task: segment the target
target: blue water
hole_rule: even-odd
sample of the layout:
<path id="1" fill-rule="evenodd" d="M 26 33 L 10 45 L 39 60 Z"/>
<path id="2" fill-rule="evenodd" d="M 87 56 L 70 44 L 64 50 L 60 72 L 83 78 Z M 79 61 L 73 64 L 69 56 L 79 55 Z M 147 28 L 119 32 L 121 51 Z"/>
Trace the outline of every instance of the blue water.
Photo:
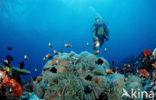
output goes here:
<path id="1" fill-rule="evenodd" d="M 5 58 L 6 54 L 11 54 L 14 58 L 12 65 L 19 66 L 19 62 L 24 61 L 23 55 L 28 55 L 30 61 L 25 61 L 26 67 L 27 70 L 30 66 L 32 68 L 31 72 L 35 75 L 39 75 L 41 73 L 43 65 L 46 63 L 41 60 L 45 54 L 52 53 L 54 49 L 59 51 L 70 52 L 71 50 L 79 53 L 82 51 L 86 51 L 93 52 L 93 47 L 90 45 L 93 43 L 92 38 L 92 34 L 90 29 L 93 24 L 96 17 L 100 17 L 107 25 L 110 31 L 110 37 L 109 41 L 104 44 L 102 48 L 100 48 L 100 56 L 105 57 L 110 63 L 113 59 L 116 62 L 120 62 L 122 59 L 133 56 L 135 57 L 139 55 L 144 49 L 149 49 L 153 50 L 156 46 L 156 0 L 0 0 L 0 58 Z M 68 43 L 72 44 L 72 48 L 65 48 L 63 44 Z M 53 49 L 49 48 L 48 44 L 50 41 L 53 45 Z M 8 51 L 6 48 L 9 46 L 13 47 L 12 51 Z M 39 72 L 34 74 L 34 68 L 38 68 Z M 107 52 L 108 53 L 104 54 L 104 48 L 107 48 Z M 89 47 L 85 46 L 86 42 L 90 43 Z"/>

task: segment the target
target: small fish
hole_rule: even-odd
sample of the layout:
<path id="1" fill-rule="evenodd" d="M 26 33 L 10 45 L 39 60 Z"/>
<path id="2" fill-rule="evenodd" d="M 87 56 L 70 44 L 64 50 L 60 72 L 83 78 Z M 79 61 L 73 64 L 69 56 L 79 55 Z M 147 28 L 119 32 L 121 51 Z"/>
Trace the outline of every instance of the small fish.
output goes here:
<path id="1" fill-rule="evenodd" d="M 98 55 L 99 54 L 99 50 L 96 50 L 94 53 L 94 55 Z"/>
<path id="2" fill-rule="evenodd" d="M 49 53 L 48 55 L 47 53 L 46 58 L 51 59 L 52 57 Z"/>
<path id="3" fill-rule="evenodd" d="M 68 47 L 66 48 L 73 46 L 70 44 L 66 44 L 63 46 Z"/>
<path id="4" fill-rule="evenodd" d="M 2 61 L 5 65 L 9 64 L 9 61 L 7 60 L 2 60 Z"/>
<path id="5" fill-rule="evenodd" d="M 47 84 L 49 85 L 47 86 L 53 86 L 55 84 L 52 82 Z"/>
<path id="6" fill-rule="evenodd" d="M 7 66 L 5 70 L 8 72 L 10 72 L 10 68 L 8 67 Z"/>
<path id="7" fill-rule="evenodd" d="M 78 58 L 75 57 L 75 61 L 76 59 L 75 65 L 81 62 L 83 58 L 82 57 Z"/>
<path id="8" fill-rule="evenodd" d="M 36 77 L 33 77 L 33 81 L 37 80 L 36 79 Z"/>
<path id="9" fill-rule="evenodd" d="M 49 47 L 53 48 L 52 47 L 52 45 L 49 41 Z"/>
<path id="10" fill-rule="evenodd" d="M 113 67 L 115 63 L 113 60 L 112 63 Z"/>
<path id="11" fill-rule="evenodd" d="M 96 61 L 96 64 L 101 65 L 105 62 L 100 58 Z"/>
<path id="12" fill-rule="evenodd" d="M 9 90 L 10 93 L 14 92 L 13 91 L 12 86 Z"/>
<path id="13" fill-rule="evenodd" d="M 24 62 L 20 62 L 20 69 L 23 69 L 25 65 Z"/>
<path id="14" fill-rule="evenodd" d="M 89 43 L 86 43 L 87 48 L 89 45 Z"/>
<path id="15" fill-rule="evenodd" d="M 152 65 L 154 68 L 155 70 L 156 68 L 156 64 L 152 64 Z"/>
<path id="16" fill-rule="evenodd" d="M 27 60 L 29 59 L 27 55 L 24 55 L 24 59 Z"/>
<path id="17" fill-rule="evenodd" d="M 9 63 L 13 61 L 13 57 L 11 55 L 7 55 L 6 58 L 7 59 Z"/>
<path id="18" fill-rule="evenodd" d="M 39 76 L 38 76 L 36 82 L 37 83 L 38 83 L 43 79 Z"/>
<path id="19" fill-rule="evenodd" d="M 55 50 L 52 52 L 56 55 L 58 55 L 58 52 Z"/>
<path id="20" fill-rule="evenodd" d="M 106 69 L 106 73 L 111 74 L 113 74 L 113 71 L 110 69 Z"/>
<path id="21" fill-rule="evenodd" d="M 38 69 L 36 67 L 34 71 L 37 72 L 38 72 Z"/>
<path id="22" fill-rule="evenodd" d="M 54 88 L 52 88 L 52 92 L 55 92 L 57 90 Z"/>
<path id="23" fill-rule="evenodd" d="M 93 77 L 90 75 L 89 75 L 85 77 L 85 79 L 91 81 Z"/>
<path id="24" fill-rule="evenodd" d="M 25 93 L 25 95 L 28 99 L 29 97 L 29 93 Z"/>
<path id="25" fill-rule="evenodd" d="M 60 97 L 62 95 L 59 93 L 57 93 L 56 96 Z"/>
<path id="26" fill-rule="evenodd" d="M 129 68 L 132 66 L 129 64 L 124 64 L 124 67 Z"/>
<path id="27" fill-rule="evenodd" d="M 44 56 L 43 61 L 46 61 L 46 58 Z"/>
<path id="28" fill-rule="evenodd" d="M 107 52 L 107 48 L 105 48 L 104 52 L 106 53 Z"/>
<path id="29" fill-rule="evenodd" d="M 71 64 L 73 62 L 71 61 L 67 61 L 68 64 Z"/>
<path id="30" fill-rule="evenodd" d="M 98 42 L 99 41 L 95 41 L 93 44 L 93 46 L 96 46 Z"/>
<path id="31" fill-rule="evenodd" d="M 10 52 L 12 49 L 12 47 L 7 47 L 7 48 Z"/>
<path id="32" fill-rule="evenodd" d="M 63 53 L 62 49 L 60 52 Z"/>
<path id="33" fill-rule="evenodd" d="M 100 43 L 97 41 L 93 43 L 93 46 L 98 47 L 100 46 Z"/>
<path id="34" fill-rule="evenodd" d="M 42 70 L 46 71 L 50 70 L 49 66 L 48 68 L 45 68 Z"/>
<path id="35" fill-rule="evenodd" d="M 53 66 L 58 64 L 58 60 L 53 60 L 52 64 L 51 65 Z"/>

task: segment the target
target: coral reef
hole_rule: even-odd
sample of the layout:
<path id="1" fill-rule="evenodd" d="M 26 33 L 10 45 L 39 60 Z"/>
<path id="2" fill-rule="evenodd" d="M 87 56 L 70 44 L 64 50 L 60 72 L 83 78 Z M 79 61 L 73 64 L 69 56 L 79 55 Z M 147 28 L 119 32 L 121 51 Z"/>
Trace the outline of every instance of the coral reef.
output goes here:
<path id="1" fill-rule="evenodd" d="M 42 73 L 36 81 L 34 85 L 34 90 L 36 94 L 37 94 L 39 98 L 45 98 L 43 99 L 48 100 L 51 98 L 54 100 L 84 100 L 82 99 L 89 100 L 97 100 L 103 96 L 105 95 L 107 96 L 106 92 L 108 88 L 108 83 L 106 69 L 109 69 L 109 64 L 107 60 L 103 58 L 99 58 L 95 55 L 85 51 L 85 52 L 80 53 L 79 55 L 73 52 L 67 53 L 59 53 L 58 55 L 54 56 L 52 60 L 48 61 L 45 65 Z"/>
<path id="2" fill-rule="evenodd" d="M 143 91 L 147 91 L 148 94 L 152 91 L 156 91 L 156 70 L 147 69 L 144 64 L 150 64 L 145 62 L 152 62 L 151 64 L 155 63 L 155 59 L 152 54 L 153 53 L 149 50 L 145 50 L 142 54 L 142 59 L 146 61 L 143 62 L 139 60 L 138 63 L 142 63 L 142 67 L 138 67 L 134 70 L 138 69 L 137 73 L 133 73 L 134 67 L 138 65 L 134 64 L 131 66 L 132 65 L 128 64 L 124 64 L 125 68 L 124 70 L 120 70 L 116 67 L 113 71 L 109 68 L 109 64 L 107 60 L 94 54 L 88 53 L 90 52 L 85 51 L 79 54 L 76 54 L 76 53 L 72 51 L 69 53 L 57 53 L 52 59 L 47 62 L 43 68 L 42 74 L 39 76 L 37 78 L 33 85 L 33 88 L 36 95 L 41 99 L 50 100 L 48 99 L 57 100 L 133 100 L 130 96 L 123 96 L 124 89 L 128 91 L 126 92 L 130 95 L 132 91 L 139 91 L 140 94 L 142 90 Z M 144 92 L 143 97 L 143 98 L 147 96 Z M 120 74 L 121 71 L 125 73 Z M 137 98 L 132 98 L 135 100 L 137 100 Z M 153 68 L 152 65 L 148 65 Z"/>

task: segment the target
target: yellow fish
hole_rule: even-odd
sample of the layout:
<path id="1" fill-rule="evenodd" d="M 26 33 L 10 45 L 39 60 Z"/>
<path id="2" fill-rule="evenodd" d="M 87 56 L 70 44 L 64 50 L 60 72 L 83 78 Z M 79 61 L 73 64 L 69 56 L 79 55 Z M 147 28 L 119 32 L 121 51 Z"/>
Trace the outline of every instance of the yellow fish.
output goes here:
<path id="1" fill-rule="evenodd" d="M 46 61 L 46 58 L 44 56 L 43 61 Z"/>
<path id="2" fill-rule="evenodd" d="M 10 68 L 8 67 L 6 67 L 6 71 L 9 72 L 10 72 Z"/>

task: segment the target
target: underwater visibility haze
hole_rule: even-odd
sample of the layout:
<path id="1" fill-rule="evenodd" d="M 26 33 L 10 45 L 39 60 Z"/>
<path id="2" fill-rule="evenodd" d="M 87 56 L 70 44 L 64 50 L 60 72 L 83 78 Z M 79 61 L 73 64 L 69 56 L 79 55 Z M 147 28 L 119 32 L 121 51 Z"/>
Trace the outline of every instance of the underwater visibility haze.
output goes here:
<path id="1" fill-rule="evenodd" d="M 28 100 L 29 98 L 35 100 L 41 99 L 50 100 L 123 100 L 127 100 L 127 98 L 121 98 L 121 94 L 123 87 L 126 89 L 130 89 L 131 85 L 128 85 L 135 81 L 140 90 L 146 90 L 140 77 L 141 72 L 147 81 L 149 81 L 148 85 L 153 82 L 156 84 L 153 74 L 156 68 L 156 61 L 154 53 L 156 46 L 156 0 L 0 0 L 0 58 L 1 62 L 0 67 L 7 72 L 5 75 L 13 70 L 20 77 L 14 77 L 14 74 L 8 74 L 8 77 L 15 79 L 17 85 L 21 85 L 20 93 L 15 93 L 16 100 L 22 97 L 22 100 Z M 93 46 L 94 41 L 93 40 L 92 26 L 94 25 L 96 18 L 99 18 L 107 27 L 109 31 L 109 38 L 101 47 L 95 48 Z M 60 86 L 65 83 L 63 82 L 69 83 L 64 85 L 75 84 L 77 85 L 68 89 Z M 117 83 L 118 90 L 111 91 L 112 86 L 109 85 L 115 83 Z M 32 86 L 33 82 L 28 81 L 32 76 L 35 85 Z M 77 91 L 71 93 L 68 91 L 77 88 Z M 0 92 L 0 95 L 5 98 L 5 93 Z M 68 68 L 75 65 L 76 69 Z M 8 64 L 5 59 L 11 59 Z M 77 76 L 72 75 L 77 70 Z M 80 72 L 81 64 L 83 73 Z M 151 90 L 156 85 L 151 85 Z M 105 91 L 109 86 L 110 91 Z M 136 68 L 136 62 L 140 64 Z M 27 97 L 27 99 L 23 99 L 23 95 Z M 139 71 L 137 74 L 132 70 Z M 40 88 L 48 86 L 46 89 Z M 85 81 L 90 81 L 94 82 L 89 83 Z M 83 67 L 88 65 L 87 69 Z M 73 83 L 70 80 L 75 79 Z M 118 79 L 121 81 L 112 81 Z M 108 84 L 103 87 L 102 84 Z M 55 88 L 51 88 L 54 84 Z M 67 94 L 63 93 L 67 90 Z M 86 71 L 91 69 L 91 72 Z M 78 85 L 80 80 L 81 85 Z M 104 90 L 99 90 L 100 87 Z M 66 66 L 64 68 L 59 66 Z M 125 82 L 126 77 L 128 81 Z M 50 94 L 51 91 L 55 93 Z M 98 93 L 92 93 L 92 91 L 96 92 Z M 97 71 L 101 68 L 100 72 Z M 65 60 L 71 60 L 66 62 Z M 120 71 L 116 69 L 118 67 Z M 67 68 L 67 71 L 63 70 Z M 39 94 L 37 90 L 41 92 Z M 45 93 L 41 93 L 42 90 Z M 14 95 L 10 96 L 14 98 Z M 73 94 L 70 96 L 66 95 Z M 108 94 L 113 94 L 113 96 Z"/>

